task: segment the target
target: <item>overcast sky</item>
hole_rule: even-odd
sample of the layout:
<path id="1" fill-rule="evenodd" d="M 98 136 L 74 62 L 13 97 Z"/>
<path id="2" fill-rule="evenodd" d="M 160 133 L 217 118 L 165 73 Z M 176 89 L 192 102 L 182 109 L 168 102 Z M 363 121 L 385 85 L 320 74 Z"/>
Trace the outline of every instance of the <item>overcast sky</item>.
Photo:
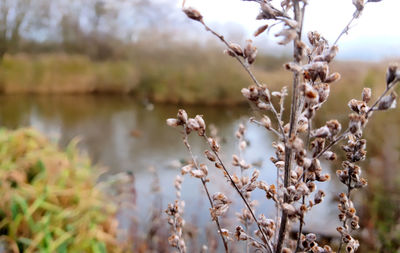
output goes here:
<path id="1" fill-rule="evenodd" d="M 384 0 L 379 3 L 371 3 L 367 4 L 361 17 L 353 23 L 352 27 L 348 35 L 344 36 L 339 43 L 340 47 L 340 51 L 339 58 L 344 59 L 369 60 L 379 60 L 387 58 L 400 57 L 400 0 Z M 256 21 L 255 18 L 259 11 L 259 4 L 252 2 L 245 2 L 238 0 L 186 0 L 186 7 L 192 6 L 199 10 L 203 15 L 206 21 L 222 27 L 232 27 L 232 23 L 237 23 L 246 28 L 248 38 L 261 25 L 265 24 L 265 21 Z M 305 24 L 304 31 L 317 30 L 332 43 L 350 19 L 354 11 L 354 7 L 351 0 L 309 0 L 309 5 L 306 11 Z M 273 35 L 278 30 L 273 30 L 267 39 L 270 40 L 276 40 Z M 274 1 L 278 7 L 280 1 Z"/>

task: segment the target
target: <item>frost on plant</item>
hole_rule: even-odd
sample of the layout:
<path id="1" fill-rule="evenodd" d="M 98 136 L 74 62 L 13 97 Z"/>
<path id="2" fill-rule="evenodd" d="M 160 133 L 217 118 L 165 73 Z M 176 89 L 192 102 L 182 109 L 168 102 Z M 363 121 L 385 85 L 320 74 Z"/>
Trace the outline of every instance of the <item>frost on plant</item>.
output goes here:
<path id="1" fill-rule="evenodd" d="M 330 70 L 330 64 L 340 49 L 338 44 L 341 37 L 347 34 L 353 21 L 359 18 L 367 4 L 374 1 L 353 0 L 355 9 L 350 21 L 332 44 L 316 31 L 310 31 L 303 37 L 303 19 L 308 0 L 285 0 L 278 6 L 267 0 L 252 0 L 260 5 L 260 12 L 256 19 L 265 20 L 265 24 L 255 31 L 254 37 L 274 27 L 282 27 L 275 35 L 280 39 L 278 44 L 285 45 L 291 43 L 293 47 L 293 60 L 282 66 L 294 76 L 290 97 L 286 86 L 279 91 L 271 91 L 268 85 L 258 80 L 251 70 L 251 65 L 256 61 L 257 49 L 250 40 L 243 46 L 228 41 L 221 35 L 208 26 L 200 12 L 190 7 L 181 7 L 188 18 L 198 22 L 209 32 L 218 38 L 226 47 L 225 53 L 236 59 L 248 74 L 253 84 L 240 90 L 252 107 L 263 115 L 262 117 L 251 117 L 249 122 L 263 127 L 277 138 L 270 144 L 275 150 L 275 155 L 269 159 L 276 166 L 276 182 L 265 182 L 259 179 L 260 172 L 247 163 L 241 154 L 246 148 L 244 137 L 246 130 L 245 125 L 240 125 L 237 134 L 239 154 L 233 156 L 231 162 L 222 161 L 221 148 L 216 138 L 207 136 L 206 124 L 201 115 L 191 117 L 182 109 L 178 111 L 177 117 L 166 120 L 168 125 L 182 130 L 183 141 L 192 158 L 191 162 L 180 169 L 182 175 L 190 175 L 200 180 L 207 196 L 210 207 L 210 216 L 215 225 L 226 252 L 230 252 L 234 244 L 232 240 L 245 242 L 248 248 L 262 252 L 335 252 L 355 252 L 359 247 L 359 241 L 351 235 L 353 231 L 359 229 L 359 218 L 352 200 L 352 192 L 367 185 L 367 180 L 362 177 L 361 168 L 357 163 L 365 159 L 367 141 L 362 138 L 364 129 L 375 111 L 387 110 L 396 107 L 396 94 L 393 89 L 400 79 L 400 70 L 395 64 L 388 67 L 384 92 L 374 100 L 371 89 L 366 88 L 362 91 L 361 99 L 351 99 L 348 104 L 350 110 L 348 126 L 344 126 L 335 118 L 319 126 L 314 126 L 313 119 L 320 109 L 328 100 L 332 84 L 340 79 L 340 74 Z M 320 245 L 317 240 L 317 235 L 312 233 L 303 234 L 304 218 L 312 208 L 317 208 L 327 194 L 318 188 L 319 184 L 330 180 L 331 176 L 322 172 L 321 160 L 333 161 L 338 157 L 331 149 L 342 142 L 345 158 L 337 172 L 337 177 L 343 185 L 343 192 L 338 194 L 338 231 L 340 238 L 340 245 Z M 213 193 L 209 191 L 208 184 L 215 183 L 208 173 L 208 167 L 196 160 L 187 136 L 195 132 L 209 147 L 203 154 L 224 176 L 237 195 L 227 196 L 221 192 Z M 177 202 L 169 206 L 167 212 L 170 217 L 171 231 L 170 243 L 181 252 L 185 252 L 186 248 L 182 233 L 181 202 L 179 194 Z M 231 206 L 233 197 L 242 200 L 243 208 L 237 216 L 237 224 L 233 230 L 221 227 L 220 220 Z M 276 208 L 276 215 L 268 218 L 261 210 L 257 209 L 251 194 L 256 190 L 265 192 L 265 201 L 274 201 Z M 296 224 L 297 236 L 291 237 L 288 232 Z M 240 168 L 241 174 L 237 175 L 232 173 L 232 167 Z M 286 111 L 290 114 L 289 120 L 285 122 L 282 115 Z M 286 98 L 291 100 L 290 108 L 285 108 L 284 103 Z"/>

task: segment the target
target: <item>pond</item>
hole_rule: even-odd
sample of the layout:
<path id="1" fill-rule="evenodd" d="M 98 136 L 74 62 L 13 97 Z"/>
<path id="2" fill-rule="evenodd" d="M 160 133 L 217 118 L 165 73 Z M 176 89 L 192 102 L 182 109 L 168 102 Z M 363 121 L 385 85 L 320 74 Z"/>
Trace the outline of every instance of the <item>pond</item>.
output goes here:
<path id="1" fill-rule="evenodd" d="M 108 168 L 101 178 L 124 171 L 131 171 L 135 177 L 139 209 L 136 211 L 141 220 L 148 221 L 154 197 L 151 191 L 152 174 L 147 169 L 152 166 L 156 169 L 160 182 L 162 200 L 160 204 L 164 209 L 175 197 L 173 182 L 181 164 L 190 158 L 183 144 L 179 131 L 166 125 L 165 120 L 176 115 L 179 105 L 150 104 L 130 96 L 15 96 L 0 96 L 0 122 L 3 127 L 12 128 L 31 126 L 41 131 L 64 146 L 76 137 L 80 138 L 80 148 L 89 155 L 96 164 L 103 168 Z M 234 135 L 239 123 L 248 121 L 251 111 L 249 107 L 216 107 L 184 106 L 190 116 L 202 114 L 208 124 L 212 123 L 218 129 L 225 163 L 230 166 L 232 154 L 237 153 L 237 144 Z M 272 137 L 262 128 L 249 123 L 246 135 L 249 145 L 244 155 L 247 161 L 260 168 L 261 173 L 260 177 L 269 183 L 275 183 L 276 171 L 269 159 L 275 153 L 271 146 Z M 330 197 L 322 204 L 314 209 L 308 216 L 306 229 L 329 235 L 335 234 L 335 228 L 338 224 L 336 203 L 332 201 L 332 196 L 336 196 L 340 187 L 334 174 L 330 182 L 318 185 L 327 192 Z M 193 220 L 200 224 L 209 224 L 208 204 L 198 179 L 186 177 L 183 184 L 182 197 L 186 203 L 186 216 L 188 220 Z M 210 187 L 212 192 L 219 191 L 228 192 L 238 200 L 236 193 L 231 190 L 219 172 L 209 164 L 211 182 Z M 257 191 L 252 196 L 260 202 L 256 213 L 262 212 L 271 217 L 275 214 L 275 208 L 272 202 L 265 200 L 263 192 Z M 205 161 L 203 154 L 206 147 L 201 139 L 193 135 L 190 139 L 194 152 L 200 161 Z M 237 209 L 229 211 L 233 214 L 241 208 L 241 202 L 235 201 Z M 141 228 L 145 229 L 145 221 Z M 324 169 L 329 170 L 328 164 Z"/>

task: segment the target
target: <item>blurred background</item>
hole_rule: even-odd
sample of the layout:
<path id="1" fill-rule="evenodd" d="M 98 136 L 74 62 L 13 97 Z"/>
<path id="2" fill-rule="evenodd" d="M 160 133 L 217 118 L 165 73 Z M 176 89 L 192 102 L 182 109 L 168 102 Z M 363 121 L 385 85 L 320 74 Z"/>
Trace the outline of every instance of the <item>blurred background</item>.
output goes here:
<path id="1" fill-rule="evenodd" d="M 178 132 L 166 126 L 165 119 L 175 116 L 178 108 L 184 107 L 190 115 L 200 114 L 217 129 L 222 141 L 225 161 L 229 161 L 233 153 L 237 153 L 234 135 L 239 123 L 247 121 L 253 113 L 239 91 L 252 82 L 236 61 L 222 53 L 224 47 L 197 23 L 187 19 L 181 11 L 181 1 L 169 0 L 0 0 L 0 125 L 10 129 L 32 126 L 64 147 L 77 135 L 81 140 L 79 146 L 99 167 L 106 168 L 99 180 L 104 180 L 120 172 L 132 172 L 135 179 L 136 209 L 120 213 L 121 228 L 130 229 L 135 251 L 169 252 L 170 248 L 166 245 L 166 224 L 153 222 L 174 198 L 173 180 L 179 168 L 188 158 Z M 349 110 L 346 103 L 352 98 L 360 98 L 362 87 L 370 87 L 376 96 L 385 89 L 385 73 L 387 65 L 400 60 L 400 37 L 398 14 L 400 2 L 396 0 L 385 0 L 380 3 L 368 4 L 363 14 L 339 44 L 340 50 L 332 70 L 342 74 L 342 80 L 332 85 L 332 97 L 317 117 L 315 125 L 322 125 L 327 119 L 336 118 L 345 124 Z M 400 247 L 400 122 L 399 109 L 375 114 L 366 131 L 368 158 L 362 165 L 370 186 L 356 196 L 363 228 L 357 237 L 363 242 L 361 252 L 398 252 Z M 290 87 L 292 77 L 281 66 L 290 59 L 292 46 L 277 46 L 275 35 L 279 26 L 256 38 L 251 35 L 264 22 L 255 20 L 259 9 L 257 3 L 234 0 L 188 0 L 186 5 L 196 7 L 203 15 L 206 22 L 230 41 L 243 45 L 247 39 L 253 39 L 260 51 L 253 69 L 256 76 L 273 90 L 279 90 L 284 86 Z M 304 31 L 317 30 L 332 43 L 349 20 L 354 10 L 350 0 L 311 0 L 306 15 Z M 184 184 L 183 198 L 187 201 L 187 220 L 192 226 L 191 235 L 193 245 L 206 241 L 204 231 L 214 227 L 208 217 L 208 208 L 201 204 L 205 199 L 196 180 L 188 180 Z M 309 219 L 307 231 L 319 231 L 326 240 L 337 238 L 334 227 L 338 226 L 335 194 L 344 190 L 336 181 L 334 172 L 339 164 L 326 164 L 326 169 L 332 171 L 332 179 L 326 189 L 332 193 L 326 205 L 315 212 L 320 219 Z M 268 158 L 274 153 L 269 144 L 274 139 L 258 127 L 249 125 L 248 133 L 249 149 L 245 155 L 247 159 L 261 169 L 263 178 L 270 182 L 276 174 Z M 193 139 L 194 150 L 200 157 L 205 147 L 199 140 Z M 260 210 L 269 210 L 272 204 L 260 204 Z M 211 189 L 222 190 L 219 183 Z M 201 213 L 197 206 L 204 206 Z M 148 167 L 156 168 L 150 173 Z"/>

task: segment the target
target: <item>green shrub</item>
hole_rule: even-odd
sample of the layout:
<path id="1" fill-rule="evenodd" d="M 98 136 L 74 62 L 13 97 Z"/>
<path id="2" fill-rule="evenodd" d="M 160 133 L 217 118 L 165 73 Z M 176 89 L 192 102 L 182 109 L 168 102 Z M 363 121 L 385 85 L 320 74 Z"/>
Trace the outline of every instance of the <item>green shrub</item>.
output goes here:
<path id="1" fill-rule="evenodd" d="M 14 131 L 0 129 L 0 248 L 7 247 L 13 252 L 110 252 L 115 252 L 116 236 L 116 230 L 115 207 L 104 201 L 105 195 L 95 188 L 96 177 L 89 160 L 78 154 L 73 141 L 64 152 L 39 133 L 31 129 L 22 129 Z"/>

